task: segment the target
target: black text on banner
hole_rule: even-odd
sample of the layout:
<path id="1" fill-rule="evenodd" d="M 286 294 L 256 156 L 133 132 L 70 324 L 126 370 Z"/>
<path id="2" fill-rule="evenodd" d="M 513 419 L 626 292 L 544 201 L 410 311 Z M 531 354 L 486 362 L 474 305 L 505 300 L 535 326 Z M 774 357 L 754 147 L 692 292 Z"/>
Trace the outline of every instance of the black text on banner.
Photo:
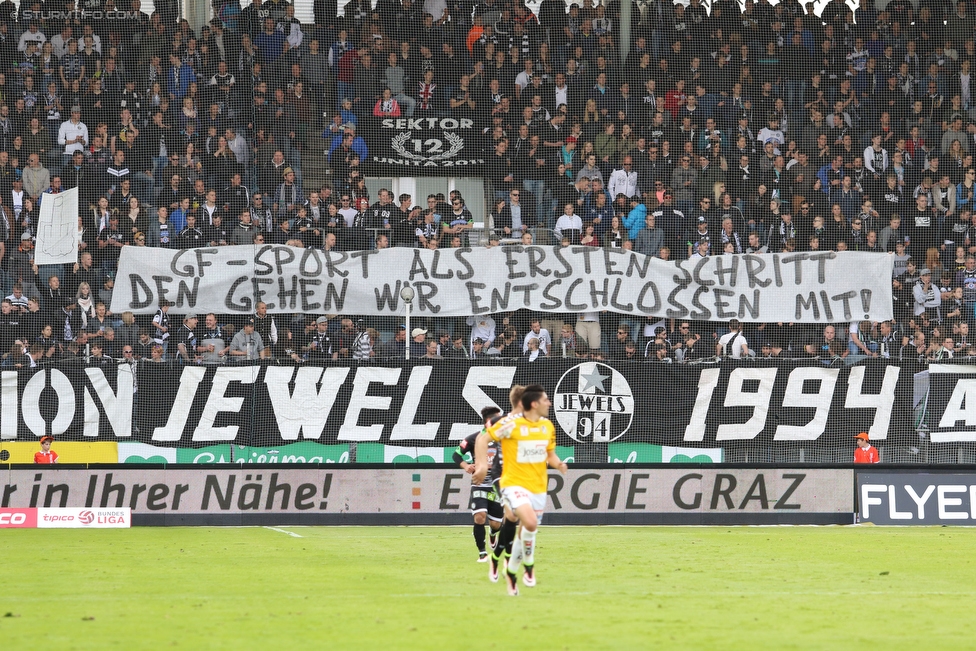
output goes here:
<path id="1" fill-rule="evenodd" d="M 154 313 L 163 298 L 175 302 L 174 313 L 201 312 L 252 314 L 258 301 L 265 302 L 270 313 L 336 313 L 397 316 L 406 310 L 398 294 L 405 285 L 415 289 L 414 314 L 443 317 L 478 315 L 525 308 L 547 312 L 576 312 L 603 310 L 640 316 L 757 322 L 825 323 L 892 319 L 891 256 L 850 252 L 712 256 L 698 260 L 671 262 L 613 248 L 518 246 L 471 249 L 426 250 L 398 248 L 375 251 L 333 252 L 273 245 L 178 250 L 123 248 L 111 308 L 113 312 Z"/>
<path id="2" fill-rule="evenodd" d="M 94 509 L 131 508 L 134 524 L 229 524 L 232 517 L 243 523 L 268 523 L 267 519 L 289 514 L 295 523 L 371 524 L 471 522 L 467 509 L 471 477 L 455 468 L 378 468 L 334 467 L 320 468 L 161 469 L 157 468 L 88 470 L 48 468 L 0 472 L 0 508 L 66 507 Z M 599 523 L 667 524 L 849 523 L 853 516 L 853 471 L 849 469 L 691 468 L 674 469 L 603 467 L 571 468 L 567 474 L 549 473 L 546 521 L 558 524 Z"/>

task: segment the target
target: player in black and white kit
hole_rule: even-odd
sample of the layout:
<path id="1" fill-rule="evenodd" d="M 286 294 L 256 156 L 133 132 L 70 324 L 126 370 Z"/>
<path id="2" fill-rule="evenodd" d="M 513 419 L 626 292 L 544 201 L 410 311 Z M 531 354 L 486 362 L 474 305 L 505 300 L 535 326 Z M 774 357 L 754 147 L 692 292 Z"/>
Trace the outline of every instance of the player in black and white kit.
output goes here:
<path id="1" fill-rule="evenodd" d="M 494 483 L 501 475 L 501 456 L 499 446 L 493 442 L 489 445 L 488 454 L 489 472 L 481 483 L 471 485 L 470 507 L 474 518 L 473 533 L 479 552 L 478 562 L 487 562 L 486 537 L 485 523 L 490 527 L 490 545 L 494 548 L 497 532 L 501 526 L 504 515 L 504 511 L 497 488 Z M 473 474 L 475 468 L 473 456 L 476 439 L 484 429 L 463 439 L 453 453 L 453 459 L 467 474 Z M 486 427 L 501 416 L 501 409 L 492 406 L 482 409 L 481 414 Z M 471 454 L 471 462 L 465 461 L 464 454 Z"/>

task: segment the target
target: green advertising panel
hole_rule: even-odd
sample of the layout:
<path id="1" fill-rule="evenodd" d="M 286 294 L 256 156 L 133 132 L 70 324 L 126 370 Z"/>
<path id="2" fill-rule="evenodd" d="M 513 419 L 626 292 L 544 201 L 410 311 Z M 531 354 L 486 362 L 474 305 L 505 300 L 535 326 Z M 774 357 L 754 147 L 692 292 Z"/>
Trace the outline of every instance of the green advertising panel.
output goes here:
<path id="1" fill-rule="evenodd" d="M 555 450 L 557 456 L 563 461 L 567 463 L 573 463 L 575 460 L 575 446 L 557 446 Z"/>
<path id="2" fill-rule="evenodd" d="M 287 464 L 350 463 L 350 446 L 346 444 L 326 445 L 308 441 L 302 441 L 282 446 L 269 447 L 233 446 L 233 463 L 282 463 Z"/>
<path id="3" fill-rule="evenodd" d="M 176 448 L 165 448 L 142 443 L 126 443 L 118 443 L 118 462 L 128 464 L 157 464 L 176 463 L 177 457 Z"/>
<path id="4" fill-rule="evenodd" d="M 720 463 L 723 459 L 723 448 L 690 448 L 665 446 L 643 443 L 610 443 L 608 447 L 608 462 L 613 463 Z"/>
<path id="5" fill-rule="evenodd" d="M 437 463 L 452 462 L 452 455 L 456 448 L 395 446 L 372 443 L 361 443 L 356 445 L 356 453 L 355 457 L 357 463 Z"/>
<path id="6" fill-rule="evenodd" d="M 641 443 L 610 443 L 608 446 L 608 463 L 662 463 L 662 451 L 661 446 L 657 445 Z"/>
<path id="7" fill-rule="evenodd" d="M 180 448 L 164 447 L 141 443 L 120 443 L 118 447 L 118 462 L 128 464 L 165 464 L 169 463 L 196 464 L 230 463 L 232 460 L 231 445 L 217 445 L 198 448 Z"/>
<path id="8" fill-rule="evenodd" d="M 217 445 L 198 448 L 177 448 L 177 463 L 186 464 L 200 464 L 231 463 L 233 459 L 230 445 Z"/>

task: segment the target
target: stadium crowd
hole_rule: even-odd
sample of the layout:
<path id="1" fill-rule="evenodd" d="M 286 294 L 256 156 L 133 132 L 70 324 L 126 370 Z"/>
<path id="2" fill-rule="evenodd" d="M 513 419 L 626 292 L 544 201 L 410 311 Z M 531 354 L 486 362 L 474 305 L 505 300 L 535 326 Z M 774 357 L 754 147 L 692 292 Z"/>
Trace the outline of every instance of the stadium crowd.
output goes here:
<path id="1" fill-rule="evenodd" d="M 2 301 L 0 344 L 7 365 L 23 366 L 76 354 L 218 362 L 237 357 L 317 358 L 399 356 L 409 341 L 414 357 L 579 356 L 672 362 L 715 356 L 938 359 L 976 354 L 976 341 L 968 336 L 976 305 L 976 245 L 971 218 L 976 197 L 975 18 L 964 2 L 891 0 L 881 12 L 865 0 L 856 9 L 832 0 L 816 15 L 814 3 L 716 0 L 709 6 L 654 0 L 634 4 L 629 52 L 620 51 L 620 2 L 543 0 L 536 15 L 519 0 L 351 0 L 340 15 L 334 1 L 314 0 L 314 24 L 300 24 L 288 1 L 214 2 L 214 19 L 195 32 L 170 0 L 146 16 L 138 0 L 117 20 L 93 20 L 68 2 L 24 3 L 0 2 L 0 250 Z M 107 311 L 122 247 L 250 246 L 277 243 L 334 250 L 401 247 L 501 246 L 531 243 L 623 248 L 666 259 L 786 251 L 861 251 L 894 256 L 894 320 L 813 327 L 794 324 L 723 324 L 631 318 L 601 313 L 496 315 L 491 323 L 433 318 L 408 334 L 396 324 L 369 329 L 354 316 L 253 314 L 253 320 L 219 315 L 171 321 L 163 305 L 153 320 Z M 484 165 L 489 213 L 474 215 L 460 193 L 416 197 L 366 189 L 370 150 L 384 147 L 378 121 L 399 118 L 466 118 L 475 124 Z M 81 195 L 79 263 L 37 267 L 32 255 L 40 204 L 75 186 Z M 316 149 L 326 157 L 328 172 L 317 188 L 303 180 L 302 158 Z M 97 0 L 85 9 L 115 10 L 112 0 Z"/>

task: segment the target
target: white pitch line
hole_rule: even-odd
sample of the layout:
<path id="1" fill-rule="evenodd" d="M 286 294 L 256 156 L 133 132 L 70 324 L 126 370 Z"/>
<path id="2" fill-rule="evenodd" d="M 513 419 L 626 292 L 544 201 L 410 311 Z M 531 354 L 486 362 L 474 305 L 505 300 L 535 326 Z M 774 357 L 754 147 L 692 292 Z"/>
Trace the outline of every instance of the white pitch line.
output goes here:
<path id="1" fill-rule="evenodd" d="M 293 532 L 278 528 L 268 526 L 264 526 L 265 529 L 281 533 L 297 538 L 303 538 L 303 536 Z"/>

